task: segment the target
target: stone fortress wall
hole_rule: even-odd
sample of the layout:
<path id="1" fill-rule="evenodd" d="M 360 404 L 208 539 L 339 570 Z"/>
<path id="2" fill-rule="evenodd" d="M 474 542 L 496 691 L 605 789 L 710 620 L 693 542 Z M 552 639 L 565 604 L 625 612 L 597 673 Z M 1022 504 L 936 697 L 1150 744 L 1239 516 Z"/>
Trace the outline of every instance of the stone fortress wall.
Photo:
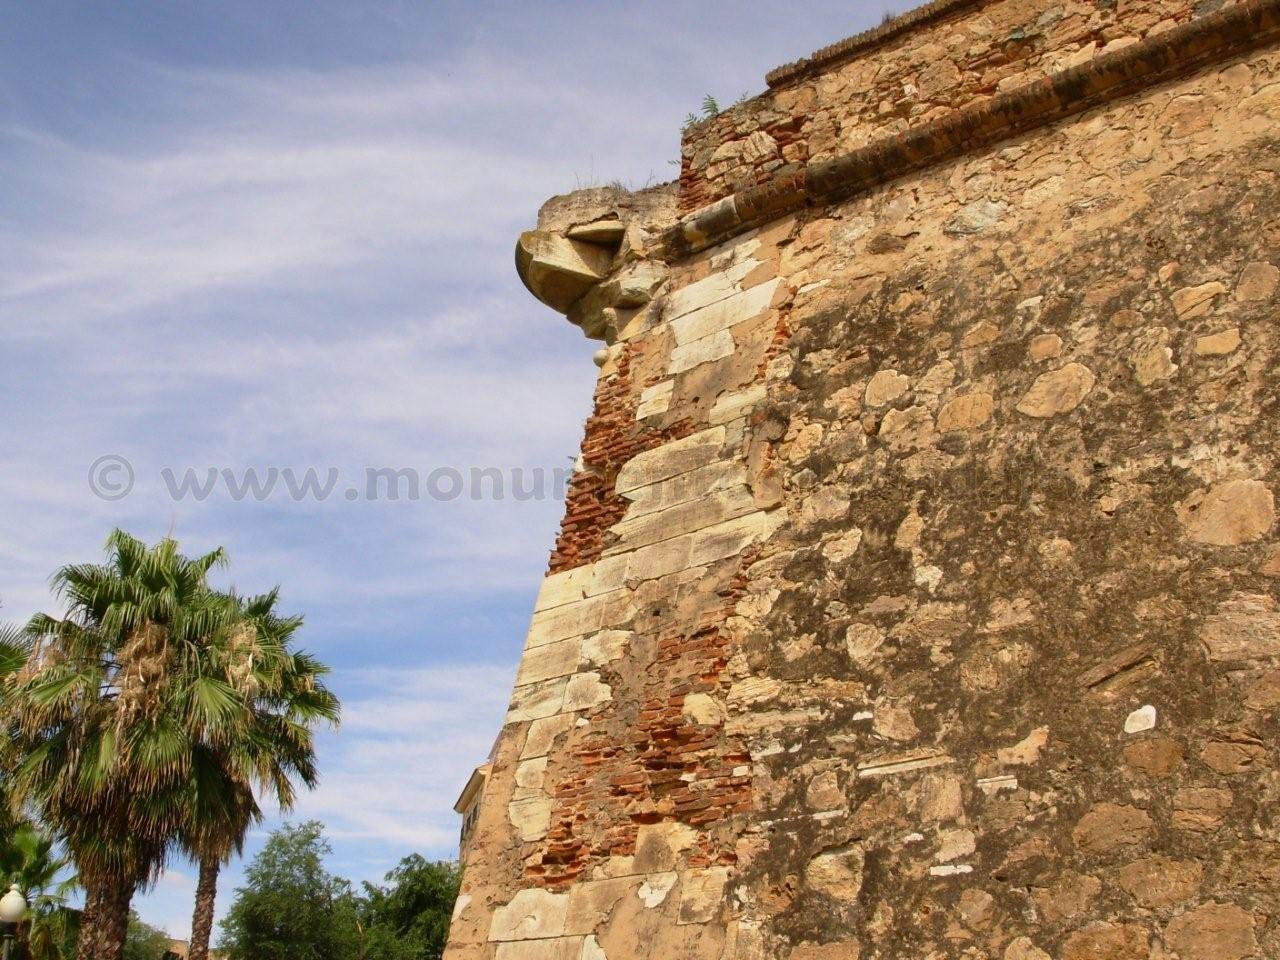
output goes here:
<path id="1" fill-rule="evenodd" d="M 594 409 L 470 844 L 447 960 L 1246 960 L 1280 956 L 1280 544 L 1274 512 L 1280 462 L 1280 0 L 940 2 L 772 76 L 771 92 L 687 133 L 681 183 L 635 195 L 593 190 L 550 202 L 517 248 L 517 267 L 533 293 L 604 344 Z M 783 164 L 755 160 L 764 133 L 781 147 Z"/>

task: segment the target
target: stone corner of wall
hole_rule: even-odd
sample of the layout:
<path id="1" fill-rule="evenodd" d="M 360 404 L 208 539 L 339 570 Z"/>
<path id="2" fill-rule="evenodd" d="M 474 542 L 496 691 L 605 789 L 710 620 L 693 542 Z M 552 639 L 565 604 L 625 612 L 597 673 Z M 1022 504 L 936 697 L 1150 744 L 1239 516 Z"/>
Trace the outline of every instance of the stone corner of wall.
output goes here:
<path id="1" fill-rule="evenodd" d="M 515 264 L 521 280 L 534 297 L 580 327 L 588 338 L 614 343 L 625 315 L 646 306 L 665 277 L 665 268 L 651 261 L 649 250 L 654 239 L 676 224 L 677 183 L 671 182 L 632 191 L 620 186 L 593 187 L 550 198 L 540 209 L 536 229 L 523 232 L 516 243 Z"/>

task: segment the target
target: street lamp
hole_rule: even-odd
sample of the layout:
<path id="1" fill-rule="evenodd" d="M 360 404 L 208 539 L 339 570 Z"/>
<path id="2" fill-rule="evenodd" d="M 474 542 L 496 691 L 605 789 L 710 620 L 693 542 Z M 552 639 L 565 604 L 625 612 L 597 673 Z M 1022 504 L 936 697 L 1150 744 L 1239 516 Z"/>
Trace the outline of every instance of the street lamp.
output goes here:
<path id="1" fill-rule="evenodd" d="M 28 905 L 17 884 L 13 884 L 8 892 L 0 901 L 0 923 L 4 923 L 5 929 L 3 939 L 3 960 L 10 960 L 11 949 L 14 939 L 13 929 L 24 919 Z"/>

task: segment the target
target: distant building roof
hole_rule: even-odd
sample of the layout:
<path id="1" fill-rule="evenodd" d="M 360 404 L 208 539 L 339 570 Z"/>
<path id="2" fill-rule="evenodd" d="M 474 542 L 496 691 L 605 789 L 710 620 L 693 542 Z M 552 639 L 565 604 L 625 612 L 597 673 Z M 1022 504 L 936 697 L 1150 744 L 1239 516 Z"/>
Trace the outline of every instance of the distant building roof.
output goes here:
<path id="1" fill-rule="evenodd" d="M 489 762 L 476 768 L 473 772 L 454 806 L 455 812 L 464 815 L 474 803 L 478 795 L 482 790 L 492 766 Z"/>

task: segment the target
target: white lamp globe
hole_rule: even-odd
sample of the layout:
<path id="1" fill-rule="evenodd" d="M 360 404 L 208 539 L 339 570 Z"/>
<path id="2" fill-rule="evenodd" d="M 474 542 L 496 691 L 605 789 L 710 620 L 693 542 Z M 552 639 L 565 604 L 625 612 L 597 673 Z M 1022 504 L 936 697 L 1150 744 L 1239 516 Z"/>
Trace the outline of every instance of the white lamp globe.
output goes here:
<path id="1" fill-rule="evenodd" d="M 25 915 L 27 908 L 27 904 L 17 884 L 13 884 L 4 898 L 0 898 L 0 922 L 15 924 L 21 922 Z"/>

